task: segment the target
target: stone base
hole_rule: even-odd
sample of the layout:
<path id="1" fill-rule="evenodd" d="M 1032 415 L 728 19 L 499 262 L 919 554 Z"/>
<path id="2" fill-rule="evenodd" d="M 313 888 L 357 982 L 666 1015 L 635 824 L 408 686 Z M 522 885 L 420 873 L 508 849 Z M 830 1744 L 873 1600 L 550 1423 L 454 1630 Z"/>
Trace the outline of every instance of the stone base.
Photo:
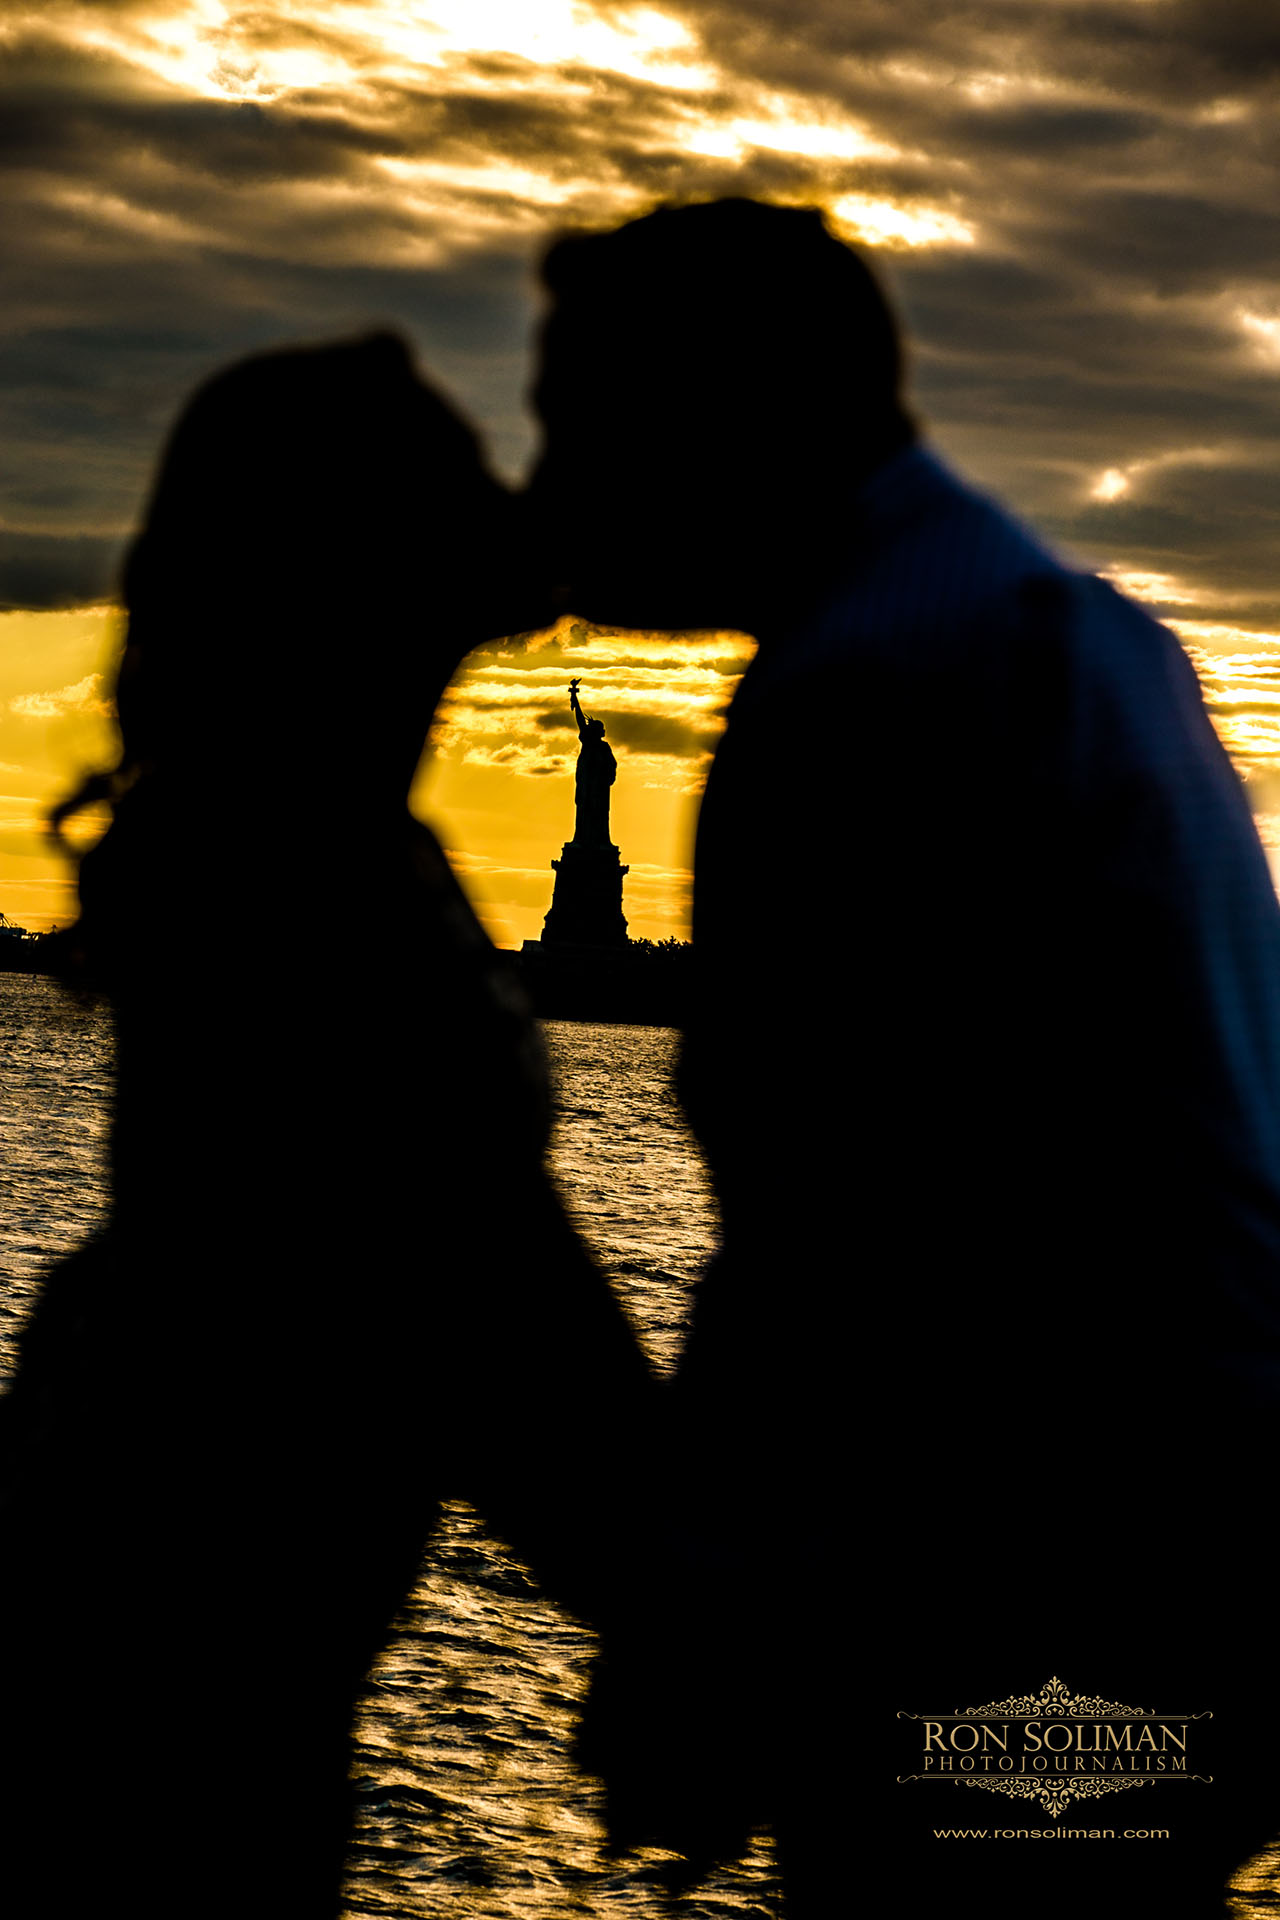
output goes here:
<path id="1" fill-rule="evenodd" d="M 625 946 L 627 940 L 626 921 L 622 912 L 622 881 L 629 868 L 621 863 L 616 846 L 589 847 L 572 842 L 564 844 L 561 859 L 551 862 L 556 875 L 551 907 L 545 918 L 541 944 L 555 946 L 571 945 L 601 947 Z"/>

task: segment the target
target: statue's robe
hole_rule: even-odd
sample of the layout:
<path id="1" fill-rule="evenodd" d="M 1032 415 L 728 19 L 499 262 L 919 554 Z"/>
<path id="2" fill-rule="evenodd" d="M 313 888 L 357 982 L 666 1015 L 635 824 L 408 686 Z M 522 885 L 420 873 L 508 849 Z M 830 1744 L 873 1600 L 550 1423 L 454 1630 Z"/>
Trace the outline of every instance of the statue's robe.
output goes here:
<path id="1" fill-rule="evenodd" d="M 616 759 L 607 740 L 584 733 L 581 742 L 575 777 L 576 816 L 574 841 L 581 846 L 606 847 L 610 844 L 609 816 L 610 790 L 616 778 Z"/>

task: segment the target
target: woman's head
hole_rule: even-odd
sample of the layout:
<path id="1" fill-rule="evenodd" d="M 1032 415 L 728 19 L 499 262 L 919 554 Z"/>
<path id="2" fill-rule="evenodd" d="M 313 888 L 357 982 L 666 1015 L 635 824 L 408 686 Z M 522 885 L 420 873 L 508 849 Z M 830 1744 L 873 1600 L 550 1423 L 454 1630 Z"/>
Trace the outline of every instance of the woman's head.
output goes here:
<path id="1" fill-rule="evenodd" d="M 382 333 L 351 343 L 262 354 L 215 376 L 188 403 L 164 454 L 144 526 L 125 567 L 128 639 L 117 690 L 127 766 L 228 768 L 232 776 L 288 785 L 296 770 L 330 767 L 336 778 L 406 789 L 437 698 L 464 652 L 484 638 L 537 623 L 541 607 L 521 595 L 525 571 L 514 551 L 511 499 L 486 472 L 471 430 L 415 375 L 402 342 Z"/>

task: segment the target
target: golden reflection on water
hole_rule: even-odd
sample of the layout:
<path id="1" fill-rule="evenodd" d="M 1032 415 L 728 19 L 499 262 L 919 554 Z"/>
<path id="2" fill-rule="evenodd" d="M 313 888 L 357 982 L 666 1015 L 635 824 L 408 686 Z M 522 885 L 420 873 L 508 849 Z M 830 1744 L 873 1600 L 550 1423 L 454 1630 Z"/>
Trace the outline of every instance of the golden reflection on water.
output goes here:
<path id="1" fill-rule="evenodd" d="M 1274 1920 L 1280 1909 L 1280 1837 L 1236 1870 L 1231 1876 L 1225 1910 L 1237 1920 Z"/>

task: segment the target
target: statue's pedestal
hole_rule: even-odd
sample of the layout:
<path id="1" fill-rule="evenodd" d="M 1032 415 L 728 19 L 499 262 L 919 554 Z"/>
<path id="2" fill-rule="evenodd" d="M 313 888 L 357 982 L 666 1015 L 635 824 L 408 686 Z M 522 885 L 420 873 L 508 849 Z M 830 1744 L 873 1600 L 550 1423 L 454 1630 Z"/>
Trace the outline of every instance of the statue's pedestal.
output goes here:
<path id="1" fill-rule="evenodd" d="M 573 841 L 565 844 L 560 859 L 552 862 L 556 875 L 551 906 L 544 920 L 543 945 L 625 946 L 627 941 L 626 921 L 622 911 L 622 881 L 629 868 L 621 863 L 617 846 L 590 846 Z"/>

